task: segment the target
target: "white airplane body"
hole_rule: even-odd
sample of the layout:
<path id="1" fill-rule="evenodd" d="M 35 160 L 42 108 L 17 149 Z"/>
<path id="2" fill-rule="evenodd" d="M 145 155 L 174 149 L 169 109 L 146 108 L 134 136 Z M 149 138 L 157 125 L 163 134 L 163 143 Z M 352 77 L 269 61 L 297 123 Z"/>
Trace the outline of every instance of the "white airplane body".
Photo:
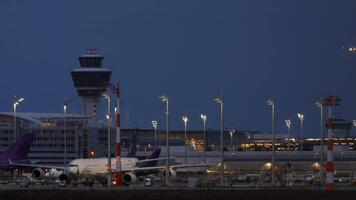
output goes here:
<path id="1" fill-rule="evenodd" d="M 108 159 L 106 158 L 94 158 L 90 159 L 76 159 L 71 161 L 68 165 L 68 171 L 72 173 L 76 173 L 83 174 L 88 173 L 92 174 L 107 173 L 107 169 Z M 129 170 L 134 168 L 137 164 L 138 159 L 136 158 L 129 158 L 123 157 L 125 158 L 121 158 L 121 171 L 129 171 Z M 112 157 L 111 162 L 111 167 L 112 171 L 115 171 L 116 165 L 116 159 Z"/>

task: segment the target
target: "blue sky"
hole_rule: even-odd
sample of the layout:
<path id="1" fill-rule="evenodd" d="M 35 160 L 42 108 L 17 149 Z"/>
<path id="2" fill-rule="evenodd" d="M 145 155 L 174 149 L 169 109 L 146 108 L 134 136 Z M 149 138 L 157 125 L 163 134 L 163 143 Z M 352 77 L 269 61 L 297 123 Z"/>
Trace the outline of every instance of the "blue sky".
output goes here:
<path id="1" fill-rule="evenodd" d="M 341 106 L 335 109 L 335 114 L 348 119 L 355 119 L 355 94 L 356 54 L 349 54 L 344 48 L 356 45 L 355 1 L 330 1 L 318 0 L 314 1 L 252 0 L 241 1 L 231 0 L 169 0 L 89 1 L 85 0 L 73 1 L 18 1 L 6 0 L 0 2 L 0 65 L 2 72 L 0 76 L 0 110 L 11 111 L 12 97 L 16 95 L 25 97 L 25 102 L 19 107 L 19 111 L 34 112 L 61 112 L 64 96 L 72 98 L 71 112 L 82 113 L 82 105 L 73 86 L 69 71 L 79 66 L 78 57 L 84 53 L 85 48 L 97 48 L 99 53 L 105 56 L 105 65 L 113 71 L 113 80 L 119 80 L 122 88 L 122 115 L 124 127 L 151 127 L 151 119 L 164 120 L 162 105 L 158 98 L 159 93 L 165 93 L 170 96 L 171 114 L 171 125 L 173 129 L 183 129 L 181 115 L 186 112 L 190 116 L 189 127 L 193 129 L 199 129 L 203 126 L 198 116 L 203 112 L 208 115 L 207 127 L 214 129 L 219 127 L 219 109 L 212 99 L 217 94 L 224 92 L 226 125 L 241 130 L 247 129 L 270 132 L 270 109 L 263 101 L 274 94 L 277 104 L 277 129 L 279 133 L 287 132 L 283 121 L 289 117 L 292 121 L 292 132 L 297 134 L 299 129 L 296 113 L 301 112 L 305 113 L 305 135 L 317 135 L 319 126 L 318 109 L 313 105 L 314 101 L 332 92 L 342 98 Z"/>

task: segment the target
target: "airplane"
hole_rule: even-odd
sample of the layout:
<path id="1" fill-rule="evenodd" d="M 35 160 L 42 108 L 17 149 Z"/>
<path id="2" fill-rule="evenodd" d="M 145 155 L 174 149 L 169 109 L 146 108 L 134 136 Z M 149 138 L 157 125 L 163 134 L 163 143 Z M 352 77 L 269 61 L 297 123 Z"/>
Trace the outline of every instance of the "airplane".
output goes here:
<path id="1" fill-rule="evenodd" d="M 44 181 L 49 181 L 57 179 L 61 176 L 64 177 L 63 173 L 69 169 L 67 167 L 47 165 L 38 165 L 34 164 L 29 160 L 27 160 L 27 155 L 29 151 L 34 138 L 34 133 L 29 133 L 23 135 L 18 141 L 18 142 L 4 151 L 4 155 L 0 154 L 0 170 L 13 170 L 18 168 L 25 169 L 32 169 L 31 175 L 34 179 Z M 126 156 L 129 157 L 135 157 L 137 149 L 136 148 L 136 134 L 133 134 L 132 138 L 132 142 L 128 152 Z M 21 148 L 25 149 L 21 153 L 19 152 L 9 153 L 16 149 L 21 149 L 20 146 L 25 145 Z M 21 154 L 21 157 L 16 156 Z"/>
<path id="2" fill-rule="evenodd" d="M 156 166 L 159 160 L 166 160 L 166 157 L 159 158 L 162 149 L 155 149 L 150 156 L 143 160 L 139 160 L 133 157 L 125 157 L 121 158 L 123 176 L 122 174 L 122 180 L 123 184 L 127 186 L 139 180 L 148 179 L 154 178 L 151 175 L 160 173 L 161 171 L 165 177 L 166 166 Z M 70 182 L 74 178 L 79 178 L 74 176 L 79 173 L 79 177 L 89 179 L 88 185 L 92 185 L 94 179 L 104 184 L 108 183 L 106 179 L 107 173 L 107 158 L 94 158 L 92 159 L 76 159 L 71 161 L 68 166 L 68 171 L 60 175 L 59 179 L 63 181 Z M 169 171 L 169 175 L 175 177 L 177 168 L 203 167 L 212 166 L 211 164 L 175 164 L 171 163 Z M 115 169 L 115 160 L 113 157 L 111 161 L 112 164 L 111 169 Z"/>
<path id="3" fill-rule="evenodd" d="M 88 171 L 90 175 L 91 174 L 101 174 L 97 172 L 106 172 L 106 168 L 107 158 L 80 159 L 76 159 L 70 162 L 68 167 L 59 166 L 43 165 L 31 164 L 31 161 L 26 158 L 29 152 L 34 139 L 34 133 L 26 133 L 19 138 L 15 143 L 3 151 L 0 155 L 0 171 L 9 171 L 17 169 L 32 169 L 32 177 L 39 180 L 45 178 L 45 176 L 52 176 L 52 178 L 59 177 L 59 180 L 69 182 L 69 175 L 73 178 L 73 174 L 77 174 L 79 169 L 79 174 L 83 174 L 84 178 Z M 155 150 L 152 154 L 147 160 L 139 160 L 135 157 L 136 151 L 135 136 L 133 136 L 133 142 L 127 156 L 130 156 L 121 158 L 122 163 L 122 167 L 124 171 L 126 171 L 131 168 L 138 167 L 150 167 L 156 165 L 158 158 L 160 154 L 160 149 Z M 112 162 L 114 165 L 115 161 L 113 158 Z M 116 166 L 112 166 L 113 170 Z"/>
<path id="4" fill-rule="evenodd" d="M 68 165 L 68 167 L 62 166 L 53 166 L 49 165 L 33 164 L 26 158 L 34 138 L 34 133 L 29 133 L 23 135 L 15 144 L 11 146 L 0 155 L 0 169 L 11 170 L 21 168 L 32 169 L 32 176 L 36 179 L 43 179 L 46 175 L 46 173 L 55 171 L 58 177 L 60 182 L 70 183 L 73 179 L 74 184 L 79 179 L 85 179 L 84 184 L 91 186 L 96 179 L 104 185 L 107 184 L 106 178 L 107 172 L 107 158 L 99 158 L 77 159 L 71 161 Z M 163 160 L 166 158 L 159 158 L 161 150 L 159 149 L 155 149 L 152 154 L 143 160 L 138 160 L 136 157 L 121 157 L 123 175 L 122 180 L 125 185 L 128 185 L 137 181 L 138 179 L 151 174 L 155 174 L 161 172 L 165 172 L 166 166 L 156 166 L 158 160 Z M 172 176 L 176 175 L 175 171 L 177 168 L 196 167 L 209 166 L 207 165 L 198 164 L 184 165 L 179 164 L 177 165 L 171 165 L 168 173 Z M 132 149 L 129 153 L 130 156 L 135 155 L 136 148 L 132 144 Z M 112 159 L 112 164 L 111 168 L 115 170 L 115 159 Z"/>
<path id="5" fill-rule="evenodd" d="M 71 183 L 75 186 L 80 182 L 87 186 L 91 187 L 94 183 L 94 181 L 101 183 L 105 186 L 107 185 L 107 158 L 90 158 L 88 159 L 77 159 L 73 160 L 69 163 L 67 168 L 60 166 L 32 165 L 33 164 L 11 163 L 9 164 L 19 167 L 26 167 L 35 168 L 32 173 L 34 178 L 35 177 L 39 178 L 44 176 L 46 169 L 52 169 L 63 170 L 58 178 L 62 185 L 67 185 Z M 161 150 L 159 149 L 155 149 L 150 156 L 143 160 L 138 160 L 137 158 L 121 157 L 122 169 L 122 181 L 125 186 L 129 186 L 131 184 L 136 182 L 141 179 L 153 178 L 151 175 L 163 172 L 163 177 L 165 174 L 166 166 L 156 166 L 158 160 L 164 160 L 167 158 L 159 158 Z M 176 171 L 178 168 L 201 167 L 213 166 L 209 164 L 171 164 L 169 171 L 169 175 L 173 177 L 176 176 Z M 115 169 L 115 160 L 113 157 L 111 169 Z M 110 172 L 113 176 L 114 171 Z"/>
<path id="6" fill-rule="evenodd" d="M 21 164 L 28 164 L 32 163 L 26 158 L 28 154 L 34 139 L 34 133 L 27 133 L 23 135 L 15 142 L 15 143 L 3 151 L 0 155 L 0 171 L 10 171 L 16 169 L 18 168 L 11 163 L 15 162 Z"/>

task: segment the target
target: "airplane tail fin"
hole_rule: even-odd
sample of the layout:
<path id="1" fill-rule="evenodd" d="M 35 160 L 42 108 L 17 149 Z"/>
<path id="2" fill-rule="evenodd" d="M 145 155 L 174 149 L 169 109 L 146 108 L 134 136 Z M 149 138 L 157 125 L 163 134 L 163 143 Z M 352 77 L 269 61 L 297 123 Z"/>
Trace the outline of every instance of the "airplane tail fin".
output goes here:
<path id="1" fill-rule="evenodd" d="M 145 159 L 156 159 L 160 156 L 161 150 L 162 149 L 155 149 L 150 156 L 149 156 Z M 156 165 L 158 161 L 159 160 L 151 160 L 153 161 L 148 161 L 141 164 L 140 167 L 151 167 L 156 166 Z"/>
<path id="2" fill-rule="evenodd" d="M 15 142 L 15 143 L 3 151 L 3 152 L 0 156 L 5 158 L 10 159 L 13 161 L 20 160 L 24 160 L 26 159 L 29 152 L 34 139 L 34 133 L 27 133 L 23 135 Z"/>

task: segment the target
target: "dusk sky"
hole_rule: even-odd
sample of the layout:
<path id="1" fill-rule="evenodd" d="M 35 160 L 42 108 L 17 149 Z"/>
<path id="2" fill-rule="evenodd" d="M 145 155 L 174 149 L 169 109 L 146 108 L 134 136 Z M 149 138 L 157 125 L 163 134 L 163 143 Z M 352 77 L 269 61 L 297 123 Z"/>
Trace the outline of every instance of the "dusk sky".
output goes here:
<path id="1" fill-rule="evenodd" d="M 62 112 L 63 98 L 68 96 L 74 100 L 70 107 L 71 113 L 83 113 L 82 103 L 73 86 L 70 71 L 79 66 L 78 56 L 82 55 L 86 48 L 97 48 L 99 54 L 105 56 L 105 65 L 113 71 L 112 80 L 120 80 L 122 96 L 122 121 L 124 128 L 130 127 L 151 128 L 151 119 L 164 120 L 164 110 L 158 96 L 162 92 L 170 97 L 171 121 L 171 129 L 183 129 L 182 114 L 188 113 L 190 120 L 188 125 L 190 129 L 202 129 L 202 123 L 198 115 L 203 112 L 208 115 L 207 128 L 219 129 L 219 107 L 212 98 L 222 92 L 225 99 L 225 125 L 240 130 L 255 130 L 265 133 L 270 132 L 271 110 L 265 103 L 266 98 L 275 95 L 277 107 L 277 134 L 286 133 L 284 119 L 292 119 L 292 133 L 299 134 L 299 123 L 296 116 L 299 111 L 305 114 L 305 135 L 319 135 L 319 109 L 313 105 L 318 98 L 326 96 L 331 92 L 343 99 L 340 106 L 336 108 L 334 114 L 349 120 L 356 119 L 356 53 L 352 54 L 347 51 L 347 47 L 356 46 L 356 0 L 333 1 L 321 0 L 288 1 L 248 0 L 176 0 L 78 1 L 51 1 L 41 0 L 26 1 L 4 0 L 0 3 L 0 68 L 0 105 L 1 111 L 12 111 L 12 102 L 14 94 L 26 98 L 18 108 L 18 112 Z"/>

